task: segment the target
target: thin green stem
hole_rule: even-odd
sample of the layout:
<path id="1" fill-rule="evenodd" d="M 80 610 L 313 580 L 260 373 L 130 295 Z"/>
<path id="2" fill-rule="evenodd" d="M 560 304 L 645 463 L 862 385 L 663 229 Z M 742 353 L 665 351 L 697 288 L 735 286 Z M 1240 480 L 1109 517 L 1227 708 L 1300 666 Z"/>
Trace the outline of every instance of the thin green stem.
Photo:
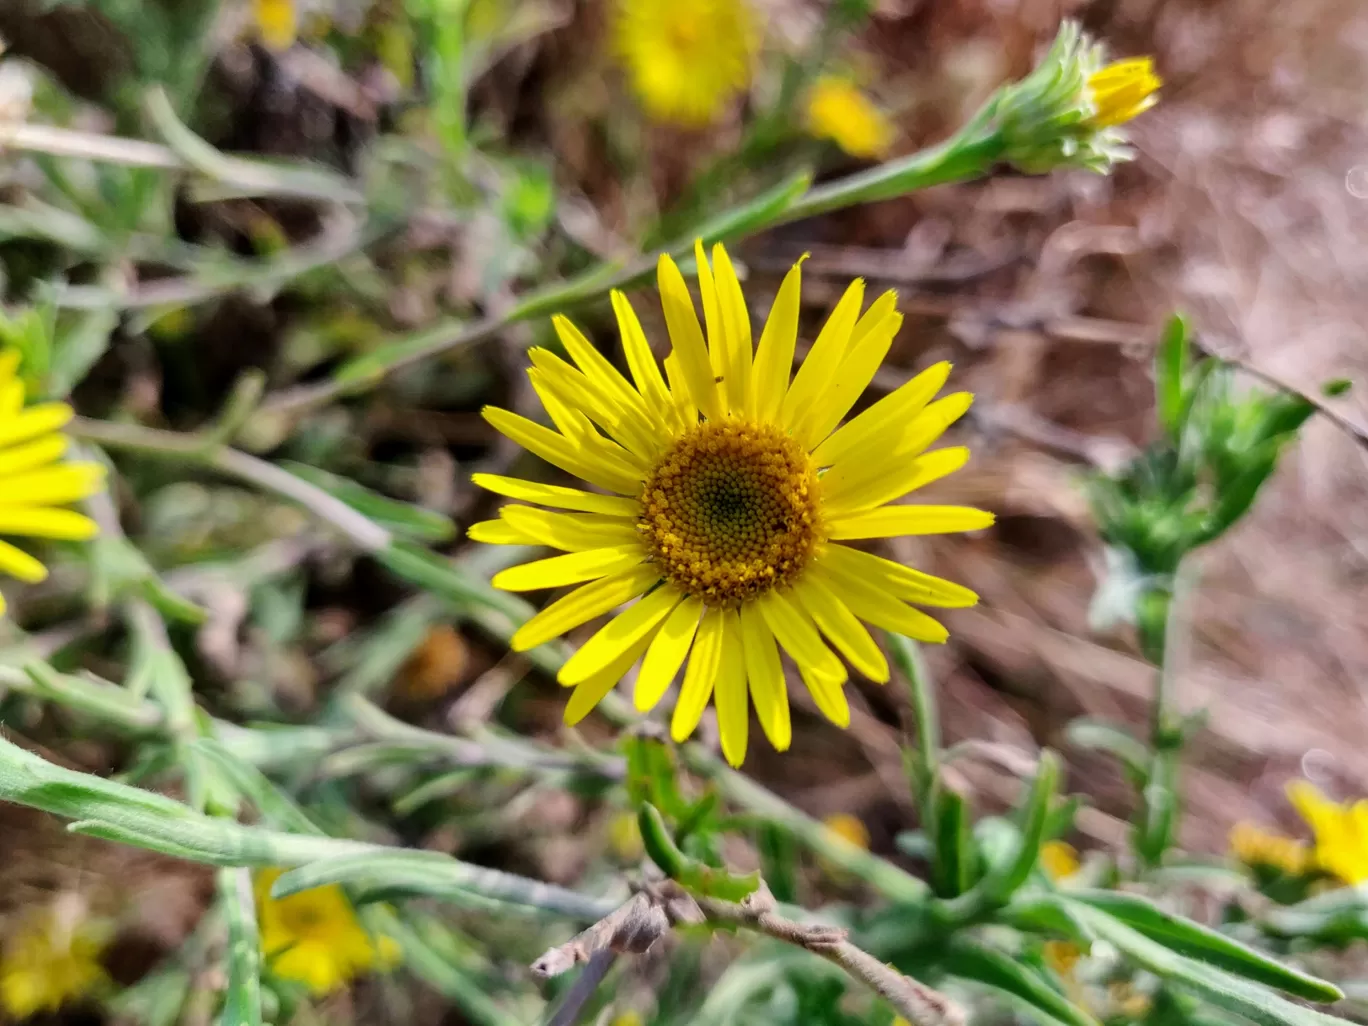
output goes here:
<path id="1" fill-rule="evenodd" d="M 927 817 L 930 812 L 930 793 L 937 774 L 941 750 L 941 736 L 934 688 L 916 642 L 901 635 L 889 632 L 887 636 L 894 663 L 907 682 L 913 708 L 917 738 L 916 751 L 911 755 L 914 791 L 922 817 Z"/>

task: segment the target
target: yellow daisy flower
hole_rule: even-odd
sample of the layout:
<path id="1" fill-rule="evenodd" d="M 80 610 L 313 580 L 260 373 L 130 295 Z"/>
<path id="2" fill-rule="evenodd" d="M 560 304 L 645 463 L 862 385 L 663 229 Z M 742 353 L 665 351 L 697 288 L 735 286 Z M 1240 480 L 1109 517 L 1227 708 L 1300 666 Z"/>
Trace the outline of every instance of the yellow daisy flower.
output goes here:
<path id="1" fill-rule="evenodd" d="M 1041 846 L 1039 861 L 1041 868 L 1052 881 L 1061 882 L 1075 875 L 1080 870 L 1081 866 L 1077 851 L 1067 842 L 1052 839 Z"/>
<path id="2" fill-rule="evenodd" d="M 921 641 L 944 642 L 946 628 L 911 604 L 962 608 L 978 601 L 968 589 L 863 551 L 852 544 L 878 538 L 978 530 L 993 523 L 992 514 L 960 506 L 902 505 L 895 500 L 964 466 L 969 454 L 962 446 L 925 451 L 972 403 L 966 392 L 931 401 L 949 376 L 949 363 L 934 365 L 838 428 L 878 369 L 902 321 L 889 291 L 863 311 L 864 283 L 852 282 L 790 381 L 798 328 L 801 263 L 787 274 L 756 348 L 749 315 L 733 265 L 722 246 L 715 246 L 711 266 L 700 242 L 696 249 L 707 341 L 682 274 L 668 255 L 659 260 L 659 288 L 672 347 L 661 375 L 635 313 L 621 292 L 612 295 L 632 380 L 622 376 L 564 316 L 552 322 L 574 365 L 545 349 L 532 349 L 529 377 L 556 428 L 489 406 L 483 415 L 496 429 L 544 459 L 611 495 L 478 473 L 475 484 L 533 505 L 505 505 L 498 520 L 473 525 L 469 537 L 481 542 L 549 546 L 568 553 L 499 572 L 493 585 L 513 592 L 580 585 L 533 617 L 511 639 L 517 652 L 538 646 L 634 599 L 571 656 L 557 676 L 574 689 L 564 716 L 570 724 L 582 719 L 640 658 L 634 703 L 642 712 L 655 707 L 687 661 L 670 731 L 677 741 L 691 735 L 710 699 L 715 699 L 725 757 L 738 766 L 746 755 L 749 701 L 775 749 L 787 750 L 792 734 L 780 652 L 788 652 L 820 710 L 840 727 L 849 725 L 844 657 L 857 671 L 880 683 L 889 679 L 889 664 L 861 620 Z"/>
<path id="3" fill-rule="evenodd" d="M 894 140 L 894 128 L 887 118 L 852 81 L 836 76 L 821 76 L 807 93 L 805 116 L 809 132 L 816 137 L 833 140 L 844 152 L 854 157 L 872 159 L 886 155 Z"/>
<path id="4" fill-rule="evenodd" d="M 614 46 L 639 99 L 652 119 L 700 128 L 715 119 L 724 105 L 748 85 L 759 36 L 756 25 L 745 0 L 617 0 L 614 29 Z"/>
<path id="5" fill-rule="evenodd" d="M 0 1008 L 10 1019 L 23 1020 L 43 1011 L 54 1012 L 69 1003 L 90 995 L 108 981 L 99 959 L 109 939 L 109 931 L 104 925 L 71 915 L 69 911 L 57 905 L 28 915 L 7 938 L 0 952 Z"/>
<path id="6" fill-rule="evenodd" d="M 1151 57 L 1138 57 L 1113 62 L 1088 76 L 1087 89 L 1094 111 L 1089 121 L 1095 128 L 1105 128 L 1119 125 L 1129 121 L 1153 107 L 1158 101 L 1158 91 L 1163 83 L 1156 71 Z"/>
<path id="7" fill-rule="evenodd" d="M 298 32 L 298 17 L 295 0 L 254 0 L 254 19 L 258 37 L 266 48 L 277 52 L 288 50 L 295 43 Z"/>
<path id="8" fill-rule="evenodd" d="M 74 415 L 69 405 L 49 401 L 24 408 L 25 388 L 17 374 L 20 358 L 15 350 L 0 353 L 0 534 L 66 540 L 86 540 L 98 531 L 94 522 L 82 514 L 58 507 L 93 495 L 101 488 L 105 471 L 96 463 L 60 463 L 69 441 L 59 431 Z M 6 542 L 0 540 L 0 572 L 30 584 L 44 580 L 48 570 L 36 558 Z M 5 601 L 0 595 L 0 613 L 4 613 Z"/>
<path id="9" fill-rule="evenodd" d="M 374 938 L 364 929 L 342 889 L 335 885 L 316 888 L 280 899 L 271 898 L 269 891 L 282 872 L 276 868 L 255 874 L 254 887 L 262 950 L 272 971 L 281 978 L 305 984 L 316 997 L 341 989 L 355 977 L 376 968 L 390 968 L 398 963 L 400 954 L 397 943 L 390 937 Z"/>
<path id="10" fill-rule="evenodd" d="M 1249 867 L 1266 867 L 1277 870 L 1289 876 L 1301 876 L 1314 869 L 1315 861 L 1313 853 L 1305 842 L 1273 832 L 1267 831 L 1253 823 L 1241 822 L 1232 827 L 1229 837 L 1230 853 L 1240 862 Z"/>
<path id="11" fill-rule="evenodd" d="M 864 824 L 858 817 L 845 813 L 838 813 L 826 817 L 823 821 L 823 825 L 832 833 L 845 841 L 862 849 L 868 850 L 870 845 L 870 836 L 868 830 Z"/>
<path id="12" fill-rule="evenodd" d="M 1368 881 L 1368 800 L 1341 804 L 1331 801 L 1307 781 L 1294 781 L 1287 788 L 1289 798 L 1315 835 L 1315 862 L 1322 869 L 1336 876 L 1348 885 L 1357 885 Z"/>

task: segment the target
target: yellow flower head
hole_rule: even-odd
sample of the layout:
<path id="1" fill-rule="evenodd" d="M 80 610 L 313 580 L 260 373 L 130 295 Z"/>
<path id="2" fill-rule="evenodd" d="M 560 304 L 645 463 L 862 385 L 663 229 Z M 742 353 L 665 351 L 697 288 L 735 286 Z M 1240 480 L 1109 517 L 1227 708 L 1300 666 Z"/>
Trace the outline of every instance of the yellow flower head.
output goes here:
<path id="1" fill-rule="evenodd" d="M 298 17 L 295 0 L 254 0 L 254 19 L 258 36 L 265 47 L 276 52 L 287 50 L 296 42 L 298 30 Z"/>
<path id="2" fill-rule="evenodd" d="M 852 815 L 844 813 L 839 813 L 826 817 L 823 821 L 824 826 L 832 833 L 849 843 L 863 849 L 868 850 L 870 843 L 870 836 L 868 830 L 860 819 Z"/>
<path id="3" fill-rule="evenodd" d="M 394 939 L 386 937 L 372 938 L 357 918 L 355 912 L 340 886 L 324 886 L 279 899 L 271 898 L 270 889 L 282 871 L 266 870 L 256 874 L 254 886 L 262 949 L 272 971 L 281 978 L 302 983 L 318 997 L 340 989 L 354 978 L 375 968 L 386 969 L 398 964 L 400 952 Z"/>
<path id="4" fill-rule="evenodd" d="M 744 0 L 616 0 L 614 47 L 644 108 L 653 119 L 699 128 L 714 120 L 724 105 L 748 85 L 759 36 L 752 13 Z"/>
<path id="5" fill-rule="evenodd" d="M 1155 71 L 1153 60 L 1148 57 L 1121 60 L 1111 63 L 1090 75 L 1087 80 L 1087 88 L 1093 107 L 1091 123 L 1094 127 L 1103 128 L 1119 125 L 1129 121 L 1153 107 L 1158 101 L 1158 91 L 1163 82 Z"/>
<path id="6" fill-rule="evenodd" d="M 24 408 L 25 388 L 17 373 L 20 357 L 16 350 L 0 352 L 0 534 L 66 540 L 85 540 L 96 534 L 96 524 L 84 515 L 59 506 L 91 496 L 101 488 L 105 470 L 96 463 L 61 463 L 69 442 L 59 431 L 74 415 L 69 405 L 49 401 Z M 30 584 L 44 580 L 48 570 L 33 556 L 0 540 L 0 572 Z M 0 595 L 0 614 L 6 607 Z"/>
<path id="7" fill-rule="evenodd" d="M 1081 867 L 1077 851 L 1065 841 L 1051 840 L 1041 846 L 1039 858 L 1040 866 L 1051 880 L 1060 882 L 1076 874 Z"/>
<path id="8" fill-rule="evenodd" d="M 861 158 L 877 158 L 886 154 L 893 142 L 894 132 L 892 124 L 867 96 L 848 79 L 834 76 L 823 76 L 817 80 L 808 92 L 806 103 L 806 122 L 811 135 L 832 140 L 847 154 Z"/>
<path id="9" fill-rule="evenodd" d="M 1029 173 L 1043 173 L 1062 167 L 1084 168 L 1104 173 L 1133 155 L 1123 125 L 1156 104 L 1161 81 L 1150 58 L 1142 57 L 1108 62 L 1105 46 L 1085 34 L 1075 21 L 1064 21 L 1048 54 L 1027 77 L 1002 87 L 991 102 L 991 115 L 1003 143 L 1003 158 Z"/>
<path id="10" fill-rule="evenodd" d="M 1315 861 L 1320 868 L 1338 877 L 1347 884 L 1355 885 L 1368 881 L 1368 800 L 1339 804 L 1328 799 L 1307 781 L 1295 781 L 1288 786 L 1288 797 L 1315 834 Z"/>
<path id="11" fill-rule="evenodd" d="M 566 707 L 566 722 L 578 723 L 640 659 L 634 698 L 639 711 L 652 710 L 684 668 L 670 732 L 678 742 L 692 734 L 710 700 L 716 705 L 724 755 L 735 766 L 746 756 L 750 702 L 775 749 L 787 750 L 792 736 L 781 653 L 789 654 L 820 711 L 842 728 L 849 725 L 846 663 L 875 682 L 889 679 L 888 662 L 862 621 L 926 642 L 944 642 L 947 629 L 914 606 L 973 606 L 978 596 L 963 587 L 869 553 L 854 544 L 899 535 L 926 535 L 984 529 L 993 515 L 961 506 L 900 504 L 899 498 L 964 466 L 966 448 L 927 449 L 969 406 L 973 397 L 961 392 L 931 402 L 949 375 L 949 363 L 932 366 L 842 425 L 887 353 L 902 320 L 890 291 L 864 309 L 864 283 L 850 284 L 795 375 L 790 376 L 798 333 L 801 266 L 792 268 L 780 289 L 756 347 L 744 297 L 731 261 L 719 244 L 710 263 L 700 241 L 695 248 L 705 318 L 702 327 L 681 271 L 667 255 L 659 261 L 659 288 L 672 348 L 661 374 L 636 315 L 621 292 L 612 297 L 632 379 L 625 377 L 563 316 L 553 322 L 573 364 L 545 349 L 532 349 L 529 375 L 555 429 L 502 409 L 487 407 L 483 415 L 495 428 L 544 459 L 604 491 L 593 492 L 486 474 L 475 474 L 474 483 L 527 504 L 504 505 L 499 519 L 472 526 L 470 538 L 489 543 L 551 546 L 568 553 L 504 570 L 492 582 L 501 589 L 523 591 L 579 585 L 522 625 L 510 642 L 515 651 L 531 649 L 631 601 L 562 665 L 557 679 L 575 689 Z"/>
<path id="12" fill-rule="evenodd" d="M 1273 832 L 1267 831 L 1256 825 L 1248 822 L 1240 822 L 1233 827 L 1229 836 L 1230 853 L 1243 864 L 1252 868 L 1265 867 L 1276 870 L 1289 876 L 1301 876 L 1313 869 L 1315 862 L 1312 851 L 1302 841 Z"/>
<path id="13" fill-rule="evenodd" d="M 107 978 L 99 959 L 109 939 L 109 931 L 104 925 L 90 921 L 59 904 L 33 913 L 20 922 L 0 948 L 0 1009 L 13 1020 L 22 1020 L 42 1011 L 56 1011 L 67 1003 L 90 995 L 106 982 Z"/>

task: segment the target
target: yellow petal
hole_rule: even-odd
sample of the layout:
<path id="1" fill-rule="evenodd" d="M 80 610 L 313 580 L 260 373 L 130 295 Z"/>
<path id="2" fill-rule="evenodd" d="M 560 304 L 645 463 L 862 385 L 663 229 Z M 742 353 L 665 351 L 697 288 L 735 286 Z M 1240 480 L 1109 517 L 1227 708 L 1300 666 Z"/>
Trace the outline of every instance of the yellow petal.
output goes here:
<path id="1" fill-rule="evenodd" d="M 822 714 L 835 724 L 843 729 L 848 727 L 850 722 L 850 712 L 848 702 L 843 689 L 843 681 L 829 677 L 811 668 L 800 665 L 799 669 L 801 678 Z"/>
<path id="2" fill-rule="evenodd" d="M 869 539 L 909 535 L 943 534 L 984 529 L 992 525 L 995 519 L 992 513 L 968 507 L 917 505 L 892 505 L 834 517 L 828 522 L 828 537 L 833 540 Z"/>
<path id="3" fill-rule="evenodd" d="M 678 353 L 671 352 L 663 362 L 671 393 L 676 418 L 685 430 L 691 429 L 697 425 L 699 419 L 698 410 L 689 394 L 689 390 L 682 371 Z"/>
<path id="4" fill-rule="evenodd" d="M 795 429 L 794 436 L 805 448 L 811 449 L 831 433 L 865 390 L 882 364 L 904 318 L 896 310 L 897 293 L 889 291 L 880 296 L 855 326 L 849 348 L 826 388 L 819 392 Z"/>
<path id="5" fill-rule="evenodd" d="M 589 459 L 605 461 L 612 465 L 628 468 L 633 475 L 643 477 L 649 472 L 651 457 L 641 453 L 654 451 L 646 447 L 636 452 L 600 434 L 589 417 L 582 410 L 596 408 L 595 401 L 587 391 L 567 386 L 563 393 L 540 368 L 532 367 L 527 372 L 534 389 L 558 430 L 567 439 Z M 567 365 L 566 372 L 580 373 Z M 611 423 L 612 417 L 602 417 Z"/>
<path id="6" fill-rule="evenodd" d="M 524 501 L 569 510 L 632 518 L 640 513 L 640 505 L 635 499 L 591 493 L 578 489 L 483 473 L 471 474 L 471 482 L 493 493 Z"/>
<path id="7" fill-rule="evenodd" d="M 603 396 L 602 411 L 611 419 L 612 425 L 600 422 L 616 436 L 621 435 L 625 445 L 629 438 L 635 440 L 638 451 L 642 445 L 659 447 L 658 432 L 653 429 L 651 417 L 642 397 L 620 373 L 585 337 L 567 318 L 558 315 L 552 319 L 558 335 L 586 379 Z"/>
<path id="8" fill-rule="evenodd" d="M 792 429 L 829 385 L 847 351 L 855 325 L 859 317 L 864 295 L 864 281 L 857 278 L 850 284 L 825 323 L 811 349 L 802 363 L 783 401 L 779 417 L 780 424 Z"/>
<path id="9" fill-rule="evenodd" d="M 513 651 L 523 652 L 556 638 L 644 593 L 659 581 L 659 573 L 646 564 L 585 584 L 547 606 L 522 625 L 509 641 Z"/>
<path id="10" fill-rule="evenodd" d="M 777 419 L 787 392 L 795 350 L 800 311 L 802 258 L 788 272 L 777 294 L 761 336 L 754 362 L 749 410 L 758 421 L 769 422 Z"/>
<path id="11" fill-rule="evenodd" d="M 69 446 L 69 442 L 65 435 L 57 434 L 50 434 L 24 444 L 11 447 L 0 450 L 0 477 L 19 473 L 57 462 L 64 454 Z"/>
<path id="12" fill-rule="evenodd" d="M 724 411 L 731 406 L 727 396 L 729 384 L 726 380 L 729 341 L 725 333 L 719 306 L 715 282 L 701 238 L 694 240 L 695 260 L 700 293 L 704 314 L 704 327 L 710 363 Z"/>
<path id="13" fill-rule="evenodd" d="M 637 679 L 634 692 L 634 704 L 640 712 L 649 711 L 660 701 L 681 667 L 693 642 L 703 608 L 703 602 L 695 597 L 687 597 L 674 609 L 659 630 L 647 652 Z"/>
<path id="14" fill-rule="evenodd" d="M 18 579 L 26 583 L 37 583 L 48 577 L 48 572 L 41 562 L 30 555 L 5 542 L 0 541 L 0 572 Z"/>
<path id="15" fill-rule="evenodd" d="M 95 536 L 99 531 L 94 521 L 83 515 L 69 510 L 44 508 L 12 507 L 0 507 L 0 534 L 6 534 L 48 538 L 59 540 L 86 540 Z"/>
<path id="16" fill-rule="evenodd" d="M 940 362 L 922 372 L 839 428 L 814 450 L 813 459 L 818 466 L 831 467 L 847 457 L 851 451 L 872 439 L 886 439 L 901 426 L 910 423 L 947 381 L 951 368 L 949 362 Z M 885 442 L 884 454 L 890 450 Z"/>
<path id="17" fill-rule="evenodd" d="M 10 418 L 0 420 L 0 447 L 7 446 L 56 431 L 67 424 L 74 415 L 72 409 L 64 403 L 51 402 L 35 405 Z"/>
<path id="18" fill-rule="evenodd" d="M 786 751 L 791 743 L 791 727 L 786 685 L 776 640 L 753 602 L 741 605 L 739 614 L 743 640 L 744 655 L 751 696 L 761 725 L 776 751 Z"/>
<path id="19" fill-rule="evenodd" d="M 576 686 L 571 694 L 564 711 L 564 722 L 572 727 L 577 724 L 605 697 L 630 669 L 651 642 L 652 636 L 649 632 L 600 671 Z"/>
<path id="20" fill-rule="evenodd" d="M 970 453 L 966 446 L 938 449 L 909 460 L 896 459 L 884 466 L 882 474 L 867 475 L 832 494 L 824 491 L 823 497 L 824 512 L 830 517 L 880 506 L 926 486 L 962 468 L 968 461 Z"/>
<path id="21" fill-rule="evenodd" d="M 557 679 L 564 685 L 576 685 L 588 679 L 650 633 L 682 600 L 683 596 L 672 586 L 664 584 L 612 619 L 578 649 L 560 669 Z"/>
<path id="22" fill-rule="evenodd" d="M 539 397 L 559 430 L 568 437 L 593 449 L 604 449 L 636 469 L 646 469 L 661 447 L 660 435 L 641 417 L 578 370 L 548 350 L 537 347 L 528 351 L 534 366 L 527 372 Z M 604 429 L 610 439 L 604 439 L 592 428 L 591 421 Z M 621 446 L 622 451 L 614 450 L 613 445 Z"/>
<path id="23" fill-rule="evenodd" d="M 560 434 L 515 413 L 495 407 L 485 407 L 481 414 L 497 430 L 534 454 L 573 475 L 610 491 L 625 495 L 633 495 L 639 492 L 643 476 L 628 466 L 619 464 L 596 453 L 588 453 Z"/>
<path id="24" fill-rule="evenodd" d="M 818 628 L 854 668 L 872 680 L 880 683 L 887 682 L 890 674 L 886 659 L 864 626 L 821 580 L 806 574 L 793 589 L 793 595 L 811 617 Z"/>
<path id="25" fill-rule="evenodd" d="M 883 436 L 872 436 L 851 447 L 823 476 L 823 496 L 828 505 L 847 502 L 847 494 L 862 494 L 887 478 L 890 470 L 910 462 L 941 436 L 948 427 L 968 410 L 974 397 L 969 393 L 955 393 L 933 403 L 906 424 L 888 425 Z"/>
<path id="26" fill-rule="evenodd" d="M 47 467 L 22 474 L 11 475 L 0 480 L 0 508 L 14 506 L 45 506 L 58 505 L 83 499 L 100 490 L 105 476 L 105 468 L 99 464 L 87 463 L 71 463 Z"/>
<path id="27" fill-rule="evenodd" d="M 726 359 L 722 371 L 731 411 L 741 415 L 747 408 L 752 372 L 752 336 L 749 315 L 744 296 L 732 262 L 721 243 L 716 243 L 713 250 L 713 268 L 724 335 L 727 340 Z"/>
<path id="28" fill-rule="evenodd" d="M 749 705 L 747 686 L 747 673 L 740 622 L 737 612 L 733 609 L 723 611 L 723 640 L 714 698 L 717 714 L 723 754 L 730 765 L 738 768 L 744 761 L 748 743 Z"/>
<path id="29" fill-rule="evenodd" d="M 500 512 L 501 517 L 517 529 L 536 538 L 542 544 L 568 551 L 580 551 L 598 548 L 625 546 L 640 542 L 634 519 L 604 516 L 600 514 L 549 511 L 531 507 L 511 504 L 503 507 Z"/>
<path id="30" fill-rule="evenodd" d="M 822 561 L 808 568 L 807 573 L 825 584 L 840 601 L 856 616 L 869 623 L 916 640 L 932 643 L 943 643 L 948 636 L 948 631 L 937 621 L 923 613 L 906 605 L 862 580 L 844 575 Z"/>
<path id="31" fill-rule="evenodd" d="M 637 543 L 627 545 L 585 550 L 540 560 L 509 568 L 495 575 L 491 581 L 493 587 L 509 591 L 525 591 L 559 587 L 599 578 L 631 569 L 645 561 L 647 552 Z"/>
<path id="32" fill-rule="evenodd" d="M 708 352 L 692 301 L 683 277 L 673 259 L 667 254 L 661 254 L 658 267 L 658 281 L 663 310 L 673 347 L 673 353 L 678 357 L 680 370 L 691 400 L 708 419 L 721 419 L 723 410 Z"/>
<path id="33" fill-rule="evenodd" d="M 816 627 L 809 616 L 786 596 L 772 590 L 753 601 L 765 622 L 779 643 L 799 667 L 814 668 L 820 675 L 843 682 L 847 675 L 843 664 L 822 641 Z"/>
<path id="34" fill-rule="evenodd" d="M 625 295 L 620 290 L 612 290 L 611 299 L 617 319 L 625 356 L 634 381 L 649 410 L 663 411 L 671 407 L 671 398 L 660 370 L 638 318 Z"/>
<path id="35" fill-rule="evenodd" d="M 977 605 L 978 595 L 966 587 L 863 551 L 839 544 L 827 545 L 821 557 L 821 562 L 846 576 L 860 580 L 899 599 L 916 604 L 949 608 L 965 608 Z"/>
<path id="36" fill-rule="evenodd" d="M 722 610 L 713 606 L 705 610 L 698 628 L 680 694 L 673 713 L 671 725 L 671 736 L 677 743 L 686 740 L 694 731 L 712 694 L 723 658 L 724 632 Z"/>
<path id="37" fill-rule="evenodd" d="M 485 544 L 516 545 L 536 545 L 540 544 L 537 538 L 523 530 L 519 530 L 505 520 L 499 519 L 477 522 L 467 529 L 466 536 L 471 540 Z"/>

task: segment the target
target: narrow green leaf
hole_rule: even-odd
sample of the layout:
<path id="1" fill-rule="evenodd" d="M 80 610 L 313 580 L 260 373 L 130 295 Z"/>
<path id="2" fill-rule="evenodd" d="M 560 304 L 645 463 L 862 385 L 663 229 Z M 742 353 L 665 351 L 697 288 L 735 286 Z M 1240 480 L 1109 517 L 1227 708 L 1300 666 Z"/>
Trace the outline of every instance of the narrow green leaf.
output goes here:
<path id="1" fill-rule="evenodd" d="M 268 825 L 293 832 L 323 836 L 323 831 L 318 828 L 295 802 L 255 767 L 245 762 L 218 742 L 208 738 L 199 738 L 191 746 L 199 756 L 210 762 L 234 789 L 255 807 L 261 820 Z"/>
<path id="2" fill-rule="evenodd" d="M 1102 910 L 1152 939 L 1180 953 L 1209 963 L 1231 972 L 1312 1001 L 1329 1002 L 1340 1000 L 1343 995 L 1337 987 L 1323 980 L 1277 961 L 1225 935 L 1187 919 L 1168 913 L 1143 896 L 1102 890 L 1071 892 L 1070 897 Z"/>
<path id="3" fill-rule="evenodd" d="M 1268 988 L 1188 958 L 1106 913 L 1081 902 L 1072 901 L 1074 912 L 1102 939 L 1110 943 L 1140 967 L 1194 993 L 1217 1007 L 1243 1016 L 1262 1026 L 1344 1026 L 1345 1021 L 1295 1004 Z"/>
<path id="4" fill-rule="evenodd" d="M 1088 1012 L 1069 1001 L 1028 965 L 999 951 L 958 936 L 952 940 L 940 961 L 940 967 L 951 975 L 979 983 L 1013 996 L 1053 1020 L 1073 1026 L 1099 1026 L 1098 1021 Z"/>
<path id="5" fill-rule="evenodd" d="M 962 894 L 971 886 L 975 860 L 969 827 L 969 816 L 964 796 L 939 783 L 932 793 L 934 844 L 933 878 L 936 890 L 941 897 L 952 898 Z"/>
<path id="6" fill-rule="evenodd" d="M 396 575 L 438 596 L 463 606 L 488 608 L 515 618 L 523 618 L 524 608 L 520 601 L 493 588 L 485 581 L 472 577 L 448 560 L 418 545 L 396 540 L 383 550 L 375 554 L 375 558 Z"/>
<path id="7" fill-rule="evenodd" d="M 352 480 L 309 465 L 291 461 L 284 461 L 278 464 L 291 473 L 344 502 L 373 521 L 401 536 L 417 541 L 436 543 L 448 541 L 456 536 L 456 524 L 449 518 L 418 506 L 389 498 L 363 486 Z"/>
<path id="8" fill-rule="evenodd" d="M 1082 718 L 1071 721 L 1066 727 L 1065 734 L 1069 742 L 1081 748 L 1104 752 L 1117 758 L 1133 778 L 1143 780 L 1147 774 L 1150 754 L 1146 746 L 1122 728 L 1095 719 Z"/>
<path id="9" fill-rule="evenodd" d="M 436 852 L 375 850 L 317 860 L 286 872 L 274 883 L 271 894 L 277 899 L 329 884 L 339 884 L 391 893 L 442 898 L 454 892 L 470 892 L 488 899 L 540 908 L 585 921 L 600 920 L 617 906 L 617 901 L 596 899 L 566 889 L 496 870 L 464 863 Z"/>
<path id="10" fill-rule="evenodd" d="M 1024 884 L 1035 866 L 1043 842 L 1051 804 L 1057 788 L 1059 769 L 1058 757 L 1046 748 L 1041 754 L 1036 775 L 1021 810 L 1020 841 L 1013 859 L 1005 868 L 984 881 L 985 891 L 994 902 L 1004 902 Z"/>
<path id="11" fill-rule="evenodd" d="M 1189 361 L 1188 324 L 1181 315 L 1175 314 L 1166 323 L 1155 356 L 1156 399 L 1159 422 L 1169 437 L 1176 440 L 1180 435 L 1182 427 L 1181 414 L 1183 408 L 1185 377 Z"/>
<path id="12" fill-rule="evenodd" d="M 227 982 L 219 1026 L 262 1026 L 261 964 L 260 943 L 255 915 L 255 906 L 250 872 L 245 869 L 220 869 L 217 875 L 219 903 L 228 926 L 228 942 L 226 954 Z"/>

